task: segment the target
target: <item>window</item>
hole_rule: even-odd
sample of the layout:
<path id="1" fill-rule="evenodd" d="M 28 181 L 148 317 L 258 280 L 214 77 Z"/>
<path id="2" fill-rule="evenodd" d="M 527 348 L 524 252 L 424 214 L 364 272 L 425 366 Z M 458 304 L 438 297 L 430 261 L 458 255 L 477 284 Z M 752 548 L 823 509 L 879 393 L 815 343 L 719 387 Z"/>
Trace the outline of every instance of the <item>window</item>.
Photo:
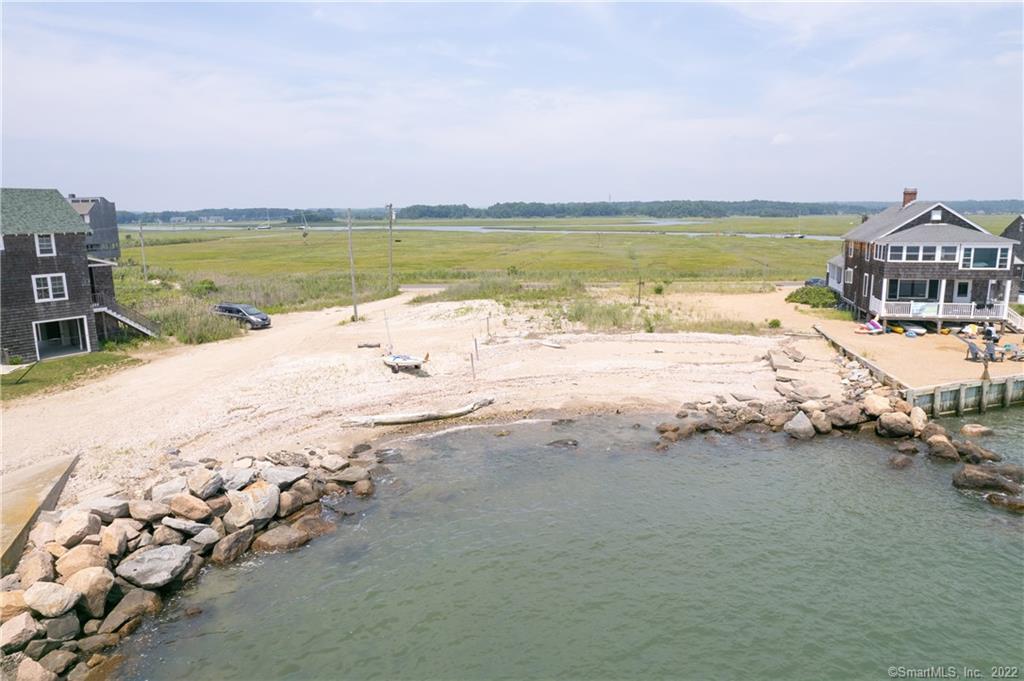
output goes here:
<path id="1" fill-rule="evenodd" d="M 961 262 L 961 269 L 1005 269 L 1009 263 L 1009 248 L 976 247 L 964 247 Z"/>
<path id="2" fill-rule="evenodd" d="M 36 303 L 54 301 L 67 300 L 66 279 L 63 273 L 56 274 L 36 275 L 32 276 L 35 299 Z"/>
<path id="3" fill-rule="evenodd" d="M 869 275 L 864 273 L 862 283 L 862 295 L 867 296 L 869 293 Z"/>
<path id="4" fill-rule="evenodd" d="M 956 281 L 955 297 L 957 298 L 970 300 L 971 292 L 971 281 Z"/>
<path id="5" fill-rule="evenodd" d="M 935 209 L 931 211 L 931 222 L 938 222 L 942 220 L 942 213 L 941 209 Z"/>
<path id="6" fill-rule="evenodd" d="M 889 280 L 888 291 L 888 299 L 895 300 L 923 300 L 937 297 L 938 284 L 938 280 L 895 280 Z"/>
<path id="7" fill-rule="evenodd" d="M 889 246 L 889 261 L 903 261 L 903 253 L 904 249 L 903 246 Z"/>
<path id="8" fill-rule="evenodd" d="M 920 261 L 920 246 L 907 246 L 905 252 L 905 261 Z"/>
<path id="9" fill-rule="evenodd" d="M 54 234 L 36 234 L 35 237 L 36 252 L 38 257 L 48 257 L 56 255 Z"/>
<path id="10" fill-rule="evenodd" d="M 864 250 L 864 257 L 866 262 L 870 262 L 871 258 L 871 252 L 872 250 L 870 244 L 867 244 Z"/>
<path id="11" fill-rule="evenodd" d="M 90 215 L 86 214 L 83 216 L 85 224 L 90 224 Z"/>
<path id="12" fill-rule="evenodd" d="M 3 251 L 4 249 L 3 237 L 1 233 L 0 235 L 0 251 Z"/>
<path id="13" fill-rule="evenodd" d="M 853 242 L 848 242 L 847 249 L 847 256 L 848 258 L 852 258 L 854 253 L 854 246 Z"/>
<path id="14" fill-rule="evenodd" d="M 853 269 L 848 267 L 845 271 L 845 276 L 844 283 L 851 284 L 853 280 Z"/>
<path id="15" fill-rule="evenodd" d="M 922 251 L 921 260 L 930 262 L 935 261 L 936 257 L 936 246 L 923 246 Z"/>
<path id="16" fill-rule="evenodd" d="M 945 262 L 952 262 L 956 261 L 957 253 L 957 246 L 941 246 L 941 260 Z"/>

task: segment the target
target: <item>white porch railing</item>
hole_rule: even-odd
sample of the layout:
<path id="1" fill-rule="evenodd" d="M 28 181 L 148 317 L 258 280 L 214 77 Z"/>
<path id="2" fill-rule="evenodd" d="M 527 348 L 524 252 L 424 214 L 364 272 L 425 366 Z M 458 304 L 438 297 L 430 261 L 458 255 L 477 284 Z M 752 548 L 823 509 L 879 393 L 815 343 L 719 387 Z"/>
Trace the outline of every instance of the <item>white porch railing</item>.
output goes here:
<path id="1" fill-rule="evenodd" d="M 1006 318 L 1007 322 L 1019 331 L 1024 333 L 1024 317 L 1011 308 L 1007 307 L 1006 314 Z"/>
<path id="2" fill-rule="evenodd" d="M 1000 303 L 990 308 L 979 309 L 975 303 L 952 303 L 897 301 L 883 301 L 873 296 L 870 298 L 869 311 L 887 318 L 924 319 L 940 319 L 945 318 L 991 320 L 998 320 L 1009 319 L 1009 315 L 1015 315 L 1019 320 L 1019 316 L 1004 303 Z"/>

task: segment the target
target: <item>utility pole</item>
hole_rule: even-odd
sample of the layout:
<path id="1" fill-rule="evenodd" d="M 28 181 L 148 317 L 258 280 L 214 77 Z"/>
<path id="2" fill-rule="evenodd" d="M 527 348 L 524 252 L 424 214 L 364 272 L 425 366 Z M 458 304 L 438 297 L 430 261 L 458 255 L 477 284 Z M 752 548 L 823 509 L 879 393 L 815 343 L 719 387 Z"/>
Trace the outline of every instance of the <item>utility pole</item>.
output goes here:
<path id="1" fill-rule="evenodd" d="M 351 286 L 353 310 L 352 321 L 358 321 L 357 293 L 356 288 L 356 280 L 353 249 L 352 230 L 352 225 L 351 210 L 347 209 L 347 216 L 348 240 L 348 246 Z"/>
<path id="2" fill-rule="evenodd" d="M 390 292 L 393 288 L 393 229 L 394 213 L 392 204 L 390 202 L 387 206 L 389 227 L 388 225 L 388 289 Z"/>
<path id="3" fill-rule="evenodd" d="M 138 224 L 139 232 L 140 247 L 141 251 L 143 280 L 148 281 L 148 271 L 145 254 L 143 230 L 141 217 Z"/>

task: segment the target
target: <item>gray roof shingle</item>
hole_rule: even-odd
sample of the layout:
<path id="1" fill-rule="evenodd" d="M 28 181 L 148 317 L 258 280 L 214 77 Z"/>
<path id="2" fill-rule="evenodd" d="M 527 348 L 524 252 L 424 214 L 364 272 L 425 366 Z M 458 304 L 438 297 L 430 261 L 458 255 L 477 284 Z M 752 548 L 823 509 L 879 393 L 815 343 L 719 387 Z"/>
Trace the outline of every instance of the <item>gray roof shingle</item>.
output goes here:
<path id="1" fill-rule="evenodd" d="M 885 237 L 876 239 L 875 243 L 888 244 L 951 244 L 962 243 L 973 244 L 978 243 L 998 245 L 1012 245 L 1013 241 L 990 233 L 944 223 L 927 223 L 898 231 Z"/>
<path id="2" fill-rule="evenodd" d="M 52 189 L 1 188 L 0 193 L 0 234 L 13 235 L 57 233 L 91 233 L 90 229 L 59 191 Z"/>
<path id="3" fill-rule="evenodd" d="M 905 206 L 892 206 L 873 216 L 844 235 L 844 240 L 863 242 L 876 242 L 884 235 L 899 226 L 917 217 L 938 205 L 942 205 L 944 209 L 949 210 L 942 202 L 917 200 Z"/>

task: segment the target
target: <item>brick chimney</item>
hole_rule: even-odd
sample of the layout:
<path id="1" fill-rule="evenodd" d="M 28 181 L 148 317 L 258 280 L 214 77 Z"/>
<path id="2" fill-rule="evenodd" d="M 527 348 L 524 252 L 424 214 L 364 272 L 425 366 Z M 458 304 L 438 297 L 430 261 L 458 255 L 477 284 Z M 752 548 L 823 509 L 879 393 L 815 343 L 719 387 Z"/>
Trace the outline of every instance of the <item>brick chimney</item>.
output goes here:
<path id="1" fill-rule="evenodd" d="M 911 203 L 917 200 L 918 190 L 915 188 L 905 188 L 903 191 L 903 199 L 902 206 L 905 207 Z"/>

